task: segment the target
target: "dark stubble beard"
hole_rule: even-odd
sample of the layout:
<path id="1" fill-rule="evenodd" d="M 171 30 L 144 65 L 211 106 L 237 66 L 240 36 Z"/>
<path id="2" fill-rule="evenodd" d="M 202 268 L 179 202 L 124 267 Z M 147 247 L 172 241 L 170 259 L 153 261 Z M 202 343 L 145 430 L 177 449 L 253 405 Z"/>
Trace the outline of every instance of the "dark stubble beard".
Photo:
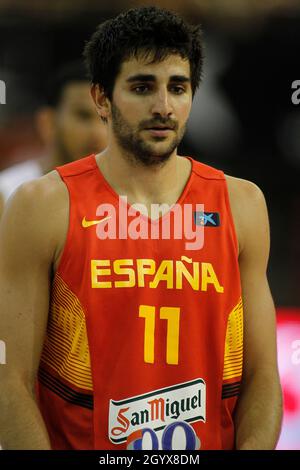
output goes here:
<path id="1" fill-rule="evenodd" d="M 178 133 L 178 124 L 168 119 L 164 119 L 161 117 L 154 118 L 150 121 L 142 121 L 137 128 L 131 127 L 121 113 L 118 107 L 113 102 L 111 106 L 112 114 L 112 125 L 114 134 L 120 147 L 124 149 L 124 156 L 128 158 L 133 164 L 141 164 L 145 166 L 163 165 L 169 158 L 174 151 L 178 146 L 182 139 L 185 131 L 185 125 Z M 155 143 L 152 144 L 147 142 L 140 137 L 141 130 L 151 126 L 155 127 L 155 124 L 164 124 L 173 128 L 175 136 L 170 143 L 168 147 L 163 153 L 155 151 Z M 157 142 L 165 140 L 163 138 L 155 137 Z"/>

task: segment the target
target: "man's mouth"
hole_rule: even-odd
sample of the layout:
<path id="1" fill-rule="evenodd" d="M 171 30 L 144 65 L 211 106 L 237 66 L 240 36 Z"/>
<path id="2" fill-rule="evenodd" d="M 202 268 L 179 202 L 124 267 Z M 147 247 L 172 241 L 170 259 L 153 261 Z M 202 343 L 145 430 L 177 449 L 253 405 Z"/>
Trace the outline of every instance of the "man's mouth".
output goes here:
<path id="1" fill-rule="evenodd" d="M 150 126 L 145 129 L 149 130 L 173 130 L 173 127 L 165 125 L 152 125 L 154 126 Z"/>
<path id="2" fill-rule="evenodd" d="M 170 126 L 162 124 L 158 124 L 156 125 L 150 126 L 144 129 L 147 130 L 152 136 L 159 137 L 165 137 L 169 134 L 168 133 L 174 130 L 174 128 Z"/>
<path id="3" fill-rule="evenodd" d="M 146 130 L 152 135 L 156 137 L 165 137 L 169 134 L 168 133 L 172 131 L 172 129 L 167 127 L 154 127 L 152 128 L 147 128 Z"/>

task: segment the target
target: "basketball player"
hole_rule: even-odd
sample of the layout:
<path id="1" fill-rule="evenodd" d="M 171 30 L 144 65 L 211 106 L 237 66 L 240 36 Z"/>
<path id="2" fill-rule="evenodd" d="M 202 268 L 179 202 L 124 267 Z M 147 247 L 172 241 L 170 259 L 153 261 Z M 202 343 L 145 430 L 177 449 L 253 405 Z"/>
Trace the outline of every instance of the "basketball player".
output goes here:
<path id="1" fill-rule="evenodd" d="M 99 118 L 95 111 L 93 102 L 90 96 L 89 85 L 84 65 L 79 60 L 62 66 L 48 81 L 46 96 L 47 104 L 37 111 L 36 118 L 37 130 L 46 148 L 47 155 L 38 159 L 31 159 L 8 168 L 0 173 L 0 216 L 2 212 L 1 208 L 3 204 L 20 184 L 39 177 L 48 172 L 58 165 L 70 162 L 90 153 L 103 150 L 107 143 L 107 127 Z"/>
<path id="2" fill-rule="evenodd" d="M 61 167 L 41 178 L 20 188 L 6 210 L 1 227 L 1 335 L 7 346 L 7 365 L 0 368 L 0 439 L 5 449 L 268 449 L 274 449 L 280 431 L 282 408 L 276 353 L 275 312 L 266 276 L 269 241 L 268 217 L 264 198 L 260 190 L 250 182 L 226 176 L 220 171 L 177 154 L 177 146 L 182 138 L 202 69 L 202 41 L 199 27 L 190 26 L 172 13 L 151 6 L 128 11 L 100 25 L 86 46 L 85 55 L 91 76 L 91 91 L 99 116 L 108 124 L 109 144 L 103 152 Z M 188 226 L 204 236 L 204 241 L 196 250 L 186 244 L 190 234 Z M 161 228 L 169 215 L 170 236 L 163 236 Z M 159 218 L 153 216 L 153 204 L 160 205 Z M 38 392 L 35 396 L 35 382 L 38 374 Z M 184 230 L 180 232 L 180 222 L 183 218 Z"/>

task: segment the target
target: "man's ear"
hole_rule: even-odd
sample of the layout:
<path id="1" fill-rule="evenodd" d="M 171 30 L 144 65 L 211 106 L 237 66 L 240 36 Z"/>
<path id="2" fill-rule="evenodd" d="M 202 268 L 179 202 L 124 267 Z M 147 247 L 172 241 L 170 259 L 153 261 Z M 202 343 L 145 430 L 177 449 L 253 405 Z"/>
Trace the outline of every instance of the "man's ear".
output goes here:
<path id="1" fill-rule="evenodd" d="M 91 95 L 96 107 L 96 110 L 98 114 L 101 118 L 102 120 L 107 121 L 107 120 L 110 115 L 110 102 L 103 90 L 99 85 L 100 84 L 93 84 L 91 88 Z"/>

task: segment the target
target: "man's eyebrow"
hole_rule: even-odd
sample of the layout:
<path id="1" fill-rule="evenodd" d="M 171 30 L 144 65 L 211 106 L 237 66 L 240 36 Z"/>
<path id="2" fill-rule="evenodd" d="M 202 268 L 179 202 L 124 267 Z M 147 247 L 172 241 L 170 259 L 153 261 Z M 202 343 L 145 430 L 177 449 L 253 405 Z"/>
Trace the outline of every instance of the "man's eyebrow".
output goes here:
<path id="1" fill-rule="evenodd" d="M 157 81 L 155 75 L 149 74 L 135 74 L 137 75 L 130 76 L 126 81 L 130 83 L 139 81 L 142 82 L 153 82 Z M 175 75 L 171 76 L 169 81 L 173 82 L 188 83 L 192 80 L 188 77 L 183 75 Z"/>
<path id="2" fill-rule="evenodd" d="M 146 74 L 135 74 L 137 75 L 130 76 L 126 81 L 130 83 L 139 81 L 146 82 L 152 81 L 152 82 L 156 80 L 156 78 L 154 75 Z"/>
<path id="3" fill-rule="evenodd" d="M 187 83 L 191 82 L 191 79 L 189 77 L 182 75 L 175 75 L 170 77 L 170 81 L 173 82 Z"/>

